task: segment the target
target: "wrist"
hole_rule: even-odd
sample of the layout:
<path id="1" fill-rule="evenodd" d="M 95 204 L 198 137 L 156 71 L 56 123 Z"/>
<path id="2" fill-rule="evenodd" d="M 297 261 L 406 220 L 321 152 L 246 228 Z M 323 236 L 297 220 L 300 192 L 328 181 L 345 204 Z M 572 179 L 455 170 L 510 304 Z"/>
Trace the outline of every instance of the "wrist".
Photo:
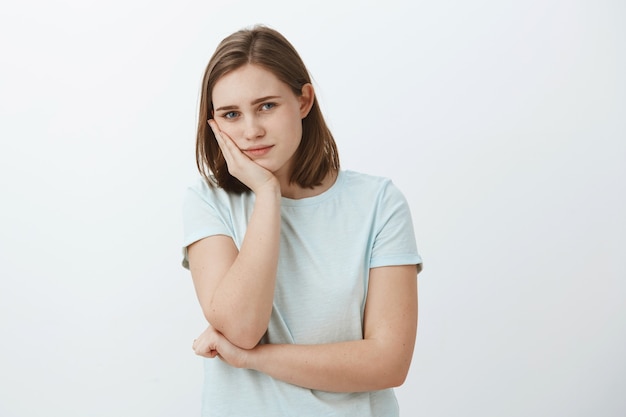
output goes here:
<path id="1" fill-rule="evenodd" d="M 252 349 L 246 351 L 246 353 L 244 356 L 242 366 L 244 368 L 253 370 L 260 371 L 258 366 L 261 361 L 260 358 L 266 345 L 259 344 Z"/>
<path id="2" fill-rule="evenodd" d="M 280 184 L 277 179 L 273 178 L 273 179 L 267 181 L 262 185 L 253 191 L 257 197 L 267 197 L 280 198 L 281 194 Z"/>

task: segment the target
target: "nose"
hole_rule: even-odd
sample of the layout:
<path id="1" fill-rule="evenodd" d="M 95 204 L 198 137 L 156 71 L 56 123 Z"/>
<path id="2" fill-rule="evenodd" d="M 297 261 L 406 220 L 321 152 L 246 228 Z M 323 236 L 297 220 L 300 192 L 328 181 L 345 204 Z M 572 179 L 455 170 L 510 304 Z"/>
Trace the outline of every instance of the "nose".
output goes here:
<path id="1" fill-rule="evenodd" d="M 260 121 L 257 117 L 248 117 L 245 121 L 244 131 L 243 134 L 244 139 L 249 140 L 255 140 L 262 137 L 265 134 L 264 129 Z"/>

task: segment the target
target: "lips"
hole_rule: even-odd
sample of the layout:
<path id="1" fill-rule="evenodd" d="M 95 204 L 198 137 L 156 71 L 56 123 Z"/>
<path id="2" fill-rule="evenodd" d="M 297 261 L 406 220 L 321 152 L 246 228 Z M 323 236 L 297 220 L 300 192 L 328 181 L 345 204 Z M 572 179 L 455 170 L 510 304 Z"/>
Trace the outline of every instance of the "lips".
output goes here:
<path id="1" fill-rule="evenodd" d="M 247 155 L 258 157 L 258 156 L 262 156 L 266 154 L 270 151 L 273 146 L 274 145 L 269 145 L 271 146 L 263 146 L 255 147 L 244 150 L 244 153 L 249 154 Z"/>

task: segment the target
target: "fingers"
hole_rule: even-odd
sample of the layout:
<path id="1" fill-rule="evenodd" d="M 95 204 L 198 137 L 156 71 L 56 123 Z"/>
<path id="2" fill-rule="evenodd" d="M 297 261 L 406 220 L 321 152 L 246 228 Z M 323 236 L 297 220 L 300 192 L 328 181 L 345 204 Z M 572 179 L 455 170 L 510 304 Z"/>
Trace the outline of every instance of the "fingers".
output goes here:
<path id="1" fill-rule="evenodd" d="M 198 343 L 198 342 L 194 340 L 194 342 L 192 346 L 192 349 L 196 355 L 205 357 L 210 358 L 214 358 L 218 355 L 218 351 L 215 349 L 210 348 L 208 345 L 202 343 Z"/>
<path id="2" fill-rule="evenodd" d="M 232 139 L 225 132 L 221 131 L 214 120 L 210 119 L 208 122 L 214 134 L 219 147 L 220 147 L 230 173 L 235 176 L 242 170 L 246 163 L 250 162 L 249 158 L 242 152 Z"/>
<path id="3" fill-rule="evenodd" d="M 224 141 L 222 137 L 222 133 L 216 123 L 213 119 L 209 119 L 208 122 L 209 125 L 212 130 L 220 148 L 222 148 L 222 145 Z"/>
<path id="4" fill-rule="evenodd" d="M 238 368 L 246 366 L 248 351 L 240 348 L 229 342 L 223 335 L 210 326 L 197 338 L 193 341 L 192 348 L 196 355 L 212 359 L 217 357 L 230 365 Z"/>
<path id="5" fill-rule="evenodd" d="M 208 123 L 212 130 L 220 148 L 225 157 L 227 163 L 233 160 L 233 154 L 237 152 L 241 153 L 239 149 L 234 142 L 225 132 L 221 131 L 214 120 L 210 119 Z"/>
<path id="6" fill-rule="evenodd" d="M 208 123 L 212 130 L 224 157 L 227 167 L 229 173 L 251 189 L 255 193 L 260 187 L 270 185 L 275 186 L 277 180 L 271 172 L 256 163 L 243 152 L 240 149 L 232 138 L 226 133 L 220 130 L 215 120 L 209 118 Z"/>
<path id="7" fill-rule="evenodd" d="M 198 339 L 194 339 L 192 345 L 192 349 L 196 355 L 197 355 L 209 358 L 213 358 L 218 355 L 217 348 L 217 340 L 214 334 L 210 331 L 214 329 L 209 327 L 207 330 L 200 335 Z"/>

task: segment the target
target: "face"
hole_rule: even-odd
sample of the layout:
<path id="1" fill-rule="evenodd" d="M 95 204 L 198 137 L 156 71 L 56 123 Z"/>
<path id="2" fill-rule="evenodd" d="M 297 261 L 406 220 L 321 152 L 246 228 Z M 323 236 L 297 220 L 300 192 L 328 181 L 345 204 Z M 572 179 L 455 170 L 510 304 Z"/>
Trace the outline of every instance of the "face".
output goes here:
<path id="1" fill-rule="evenodd" d="M 294 155 L 302 139 L 302 120 L 307 114 L 312 104 L 313 91 L 310 84 L 304 85 L 302 96 L 296 96 L 288 85 L 279 80 L 274 74 L 261 67 L 249 64 L 226 74 L 216 82 L 212 93 L 213 117 L 222 132 L 226 133 L 247 156 L 263 167 L 271 171 L 278 177 L 288 178 L 292 172 Z"/>

